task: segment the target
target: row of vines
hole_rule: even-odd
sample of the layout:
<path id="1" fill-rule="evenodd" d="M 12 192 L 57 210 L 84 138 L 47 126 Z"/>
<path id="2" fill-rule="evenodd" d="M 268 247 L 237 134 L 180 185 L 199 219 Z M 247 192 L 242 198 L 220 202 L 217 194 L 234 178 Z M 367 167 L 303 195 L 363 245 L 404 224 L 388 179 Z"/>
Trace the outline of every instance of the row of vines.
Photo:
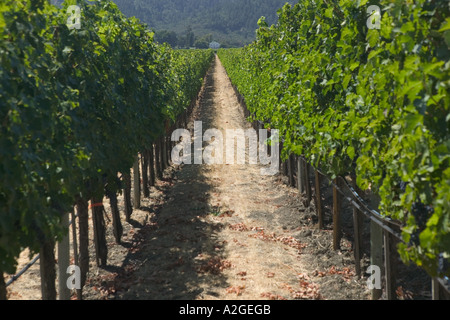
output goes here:
<path id="1" fill-rule="evenodd" d="M 63 237 L 69 231 L 61 223 L 61 217 L 72 210 L 74 205 L 101 198 L 106 193 L 112 199 L 122 189 L 120 178 L 128 176 L 137 154 L 142 152 L 163 136 L 196 97 L 214 55 L 211 50 L 192 50 L 176 51 L 167 46 L 156 44 L 151 31 L 137 19 L 125 17 L 113 2 L 105 0 L 89 2 L 65 1 L 61 8 L 50 4 L 48 0 L 7 0 L 0 3 L 0 290 L 4 285 L 3 272 L 12 274 L 16 271 L 17 258 L 23 249 L 29 248 L 32 254 Z M 67 28 L 69 5 L 77 5 L 81 10 L 81 28 Z"/>
<path id="2" fill-rule="evenodd" d="M 318 1 L 301 0 L 295 5 L 287 4 L 278 11 L 279 23 L 269 27 L 263 17 L 259 22 L 256 41 L 242 49 L 221 49 L 218 54 L 232 81 L 244 98 L 252 117 L 279 131 L 283 141 L 283 157 L 293 154 L 305 157 L 307 161 L 333 179 L 338 176 L 356 176 L 358 188 L 378 194 L 380 201 L 379 210 L 384 216 L 401 221 L 403 242 L 397 247 L 404 262 L 413 262 L 422 267 L 432 276 L 450 275 L 448 264 L 450 257 L 450 97 L 450 5 L 448 1 L 426 0 L 396 1 L 383 0 L 376 4 L 380 10 L 380 16 L 368 16 L 369 1 L 336 0 Z M 380 23 L 379 28 L 368 28 L 376 18 Z"/>

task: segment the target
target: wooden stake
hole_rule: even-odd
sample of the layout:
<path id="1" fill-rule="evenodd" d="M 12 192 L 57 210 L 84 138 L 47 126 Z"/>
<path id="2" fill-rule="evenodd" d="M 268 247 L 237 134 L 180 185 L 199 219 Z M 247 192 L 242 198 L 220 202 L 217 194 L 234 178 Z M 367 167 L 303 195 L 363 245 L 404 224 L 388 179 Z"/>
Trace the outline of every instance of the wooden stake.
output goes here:
<path id="1" fill-rule="evenodd" d="M 96 196 L 91 199 L 92 214 L 92 218 L 94 235 L 94 241 L 96 252 L 96 258 L 97 266 L 106 266 L 107 262 L 107 258 L 108 250 L 106 240 L 106 236 L 105 223 L 103 213 L 103 205 L 99 205 L 102 203 L 102 196 Z"/>
<path id="2" fill-rule="evenodd" d="M 159 154 L 160 158 L 159 160 L 161 168 L 161 179 L 163 176 L 164 170 L 166 169 L 165 158 L 164 154 L 165 150 L 163 140 L 164 142 L 164 137 L 160 137 L 158 140 L 159 146 Z"/>
<path id="3" fill-rule="evenodd" d="M 56 286 L 55 284 L 56 280 L 55 259 L 55 255 L 54 250 L 55 244 L 52 240 L 48 240 L 41 245 L 40 256 L 40 266 L 41 288 L 42 300 L 56 300 Z"/>
<path id="4" fill-rule="evenodd" d="M 361 275 L 361 255 L 360 253 L 361 249 L 360 236 L 361 232 L 360 227 L 360 221 L 361 219 L 360 214 L 358 209 L 354 208 L 353 209 L 353 216 L 354 238 L 354 248 L 355 270 L 356 274 L 359 278 Z"/>
<path id="5" fill-rule="evenodd" d="M 147 150 L 149 162 L 149 184 L 150 186 L 154 186 L 155 184 L 155 176 L 154 157 L 154 148 L 153 144 L 149 147 L 151 148 Z"/>
<path id="6" fill-rule="evenodd" d="M 162 167 L 160 159 L 161 159 L 161 154 L 160 156 L 161 150 L 160 143 L 160 139 L 157 139 L 155 143 L 155 162 L 156 178 L 160 180 L 162 179 Z"/>
<path id="7" fill-rule="evenodd" d="M 133 209 L 133 207 L 131 201 L 131 177 L 130 170 L 126 171 L 128 172 L 123 173 L 124 189 L 124 202 L 125 212 L 126 222 L 130 222 L 131 217 Z"/>
<path id="8" fill-rule="evenodd" d="M 167 153 L 168 149 L 166 141 L 166 136 L 162 136 L 161 138 L 162 150 L 162 157 L 161 161 L 163 164 L 165 170 L 168 166 L 168 160 Z"/>
<path id="9" fill-rule="evenodd" d="M 333 249 L 336 250 L 340 250 L 341 232 L 341 226 L 340 205 L 340 195 L 336 187 L 340 185 L 338 183 L 338 179 L 334 179 L 334 183 L 336 186 L 333 186 Z"/>
<path id="10" fill-rule="evenodd" d="M 133 201 L 134 209 L 139 209 L 140 207 L 140 182 L 139 163 L 139 158 L 137 155 L 135 158 L 135 162 L 133 168 Z"/>
<path id="11" fill-rule="evenodd" d="M 121 238 L 123 234 L 123 228 L 120 217 L 120 212 L 118 206 L 117 194 L 113 191 L 108 191 L 108 197 L 109 197 L 112 216 L 113 232 L 114 237 L 117 244 L 121 244 Z"/>
<path id="12" fill-rule="evenodd" d="M 383 266 L 383 229 L 375 222 L 371 220 L 370 225 L 370 265 L 378 266 L 381 270 Z M 371 295 L 373 300 L 377 300 L 381 298 L 382 294 L 382 289 L 373 288 Z M 371 207 L 377 209 L 379 205 L 379 197 L 371 192 Z"/>
<path id="13" fill-rule="evenodd" d="M 319 229 L 323 229 L 324 225 L 323 218 L 323 214 L 321 197 L 320 176 L 319 172 L 315 169 L 315 190 L 316 208 L 318 216 L 318 227 Z"/>
<path id="14" fill-rule="evenodd" d="M 300 194 L 302 194 L 305 192 L 304 171 L 304 164 L 303 159 L 299 156 L 297 159 L 297 186 Z"/>
<path id="15" fill-rule="evenodd" d="M 291 154 L 290 159 L 292 170 L 292 174 L 291 172 L 292 178 L 291 186 L 295 188 L 296 186 L 295 172 L 296 166 L 295 156 Z"/>
<path id="16" fill-rule="evenodd" d="M 3 271 L 0 270 L 0 301 L 3 300 L 7 300 L 7 293 L 6 284 L 4 278 Z"/>
<path id="17" fill-rule="evenodd" d="M 311 198 L 312 200 L 311 186 L 309 176 L 310 176 L 309 172 L 309 165 L 305 160 L 304 168 L 305 176 L 304 180 L 305 182 L 306 200 L 305 206 L 308 207 L 310 206 Z"/>
<path id="18" fill-rule="evenodd" d="M 69 231 L 58 244 L 57 249 L 58 247 L 58 278 L 59 300 L 70 300 L 70 291 L 67 286 L 67 280 L 68 276 L 66 272 L 69 266 L 70 262 L 70 246 Z M 63 228 L 69 228 L 69 212 L 62 215 L 61 224 Z"/>
<path id="19" fill-rule="evenodd" d="M 75 265 L 79 267 L 80 267 L 78 249 L 77 232 L 75 211 L 74 210 L 71 212 L 72 224 L 72 236 L 73 250 Z M 77 294 L 77 298 L 78 300 L 82 300 L 82 292 L 81 288 L 76 290 Z"/>
<path id="20" fill-rule="evenodd" d="M 361 214 L 357 208 L 353 206 L 353 218 L 354 240 L 354 249 L 355 269 L 356 275 L 361 278 L 361 253 L 360 255 L 361 249 L 362 227 L 362 219 Z M 356 190 L 357 190 L 356 180 L 356 176 L 352 174 L 352 185 L 355 191 Z"/>
<path id="21" fill-rule="evenodd" d="M 396 300 L 396 288 L 395 269 L 394 265 L 395 261 L 394 255 L 392 251 L 392 237 L 390 233 L 384 230 L 384 236 L 385 258 L 385 265 L 386 295 L 388 300 Z"/>
<path id="22" fill-rule="evenodd" d="M 284 176 L 288 176 L 288 162 L 289 161 L 285 160 L 283 161 L 282 162 L 282 173 Z"/>
<path id="23" fill-rule="evenodd" d="M 171 138 L 170 136 L 166 136 L 165 138 L 166 146 L 166 161 L 167 167 L 170 167 L 171 163 L 171 152 L 173 147 L 172 144 Z"/>
<path id="24" fill-rule="evenodd" d="M 82 289 L 86 282 L 87 274 L 89 271 L 89 223 L 88 206 L 88 202 L 79 196 L 76 202 L 77 211 L 78 215 L 79 233 L 79 264 L 81 275 L 81 287 Z M 79 294 L 80 301 L 82 297 L 82 290 L 81 288 Z"/>
<path id="25" fill-rule="evenodd" d="M 148 152 L 144 151 L 142 154 L 141 169 L 142 167 L 142 182 L 143 196 L 146 198 L 148 198 L 150 193 L 149 190 L 149 185 L 148 180 L 149 182 L 148 175 Z"/>
<path id="26" fill-rule="evenodd" d="M 432 300 L 440 300 L 440 285 L 438 279 L 435 277 L 433 277 L 431 281 L 432 281 L 432 290 L 431 288 L 432 294 Z"/>
<path id="27" fill-rule="evenodd" d="M 289 186 L 293 186 L 294 185 L 293 178 L 293 171 L 292 160 L 291 162 L 292 157 L 293 156 L 289 155 L 287 161 L 287 172 L 288 176 Z"/>

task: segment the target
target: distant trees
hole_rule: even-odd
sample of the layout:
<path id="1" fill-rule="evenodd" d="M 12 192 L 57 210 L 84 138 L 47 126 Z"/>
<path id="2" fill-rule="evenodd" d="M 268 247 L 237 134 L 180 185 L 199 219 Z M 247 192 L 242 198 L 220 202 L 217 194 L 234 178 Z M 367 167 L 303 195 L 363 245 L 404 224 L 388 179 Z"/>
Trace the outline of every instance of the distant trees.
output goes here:
<path id="1" fill-rule="evenodd" d="M 195 36 L 191 26 L 187 26 L 186 30 L 183 35 L 178 35 L 175 31 L 163 30 L 155 31 L 155 40 L 159 43 L 166 43 L 175 48 L 189 48 L 194 47 L 200 49 L 205 49 L 209 48 L 210 43 L 213 42 L 214 38 L 212 34 L 208 34 L 200 37 Z"/>
<path id="2" fill-rule="evenodd" d="M 213 37 L 212 34 L 208 34 L 196 40 L 194 45 L 196 48 L 203 49 L 209 48 L 209 44 L 213 41 Z"/>
<path id="3" fill-rule="evenodd" d="M 135 16 L 154 30 L 163 30 L 157 32 L 156 38 L 158 42 L 166 42 L 175 47 L 205 47 L 205 34 L 213 34 L 215 39 L 224 46 L 242 46 L 255 40 L 255 31 L 258 27 L 257 22 L 261 16 L 265 16 L 269 25 L 275 23 L 277 18 L 276 13 L 287 1 L 291 3 L 295 1 L 283 0 L 136 0 L 132 1 L 126 0 L 113 0 L 126 16 Z M 169 35 L 167 30 L 176 31 L 178 40 L 174 39 L 173 33 Z M 198 39 L 193 32 L 197 33 Z"/>
<path id="4" fill-rule="evenodd" d="M 193 47 L 195 42 L 195 35 L 193 31 L 191 26 L 189 25 L 186 30 L 185 33 L 184 44 L 185 42 L 185 47 L 190 48 L 188 47 Z"/>
<path id="5" fill-rule="evenodd" d="M 187 26 L 186 31 L 182 35 L 178 35 L 175 31 L 165 30 L 161 30 L 155 31 L 155 40 L 159 43 L 166 43 L 175 48 L 188 48 L 192 47 L 203 48 L 207 48 L 208 46 L 204 46 L 205 38 L 197 39 L 193 31 L 191 26 Z"/>
<path id="6" fill-rule="evenodd" d="M 167 30 L 161 30 L 155 32 L 155 40 L 159 43 L 167 43 L 171 46 L 173 47 L 177 47 L 178 45 L 178 36 L 176 32 Z"/>

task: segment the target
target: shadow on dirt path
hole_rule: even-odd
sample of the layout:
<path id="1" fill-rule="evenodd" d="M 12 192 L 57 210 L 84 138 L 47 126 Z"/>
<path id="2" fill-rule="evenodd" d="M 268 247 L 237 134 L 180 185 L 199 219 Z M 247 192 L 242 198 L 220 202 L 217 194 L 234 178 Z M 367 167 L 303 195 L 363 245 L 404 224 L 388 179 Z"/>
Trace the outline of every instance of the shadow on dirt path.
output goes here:
<path id="1" fill-rule="evenodd" d="M 124 293 L 119 292 L 116 298 L 123 299 L 158 299 L 171 300 L 176 299 L 191 300 L 196 299 L 208 286 L 225 288 L 229 286 L 226 277 L 222 274 L 222 270 L 228 267 L 223 250 L 224 245 L 218 238 L 217 232 L 224 227 L 221 223 L 212 223 L 207 219 L 208 215 L 212 214 L 218 209 L 211 204 L 210 194 L 213 187 L 210 181 L 205 177 L 203 165 L 183 165 L 172 172 L 172 179 L 177 182 L 170 189 L 167 200 L 159 211 L 152 217 L 148 223 L 135 237 L 143 241 L 135 252 L 130 253 L 124 262 L 124 266 L 129 261 L 140 261 L 141 267 L 133 273 L 133 285 Z M 215 101 L 214 94 L 216 89 L 215 76 L 216 65 L 214 65 L 206 79 L 202 103 L 195 110 L 194 120 L 203 122 L 203 132 L 207 130 L 214 121 L 215 115 L 211 110 Z M 193 135 L 193 124 L 191 120 L 189 127 Z"/>
<path id="2" fill-rule="evenodd" d="M 310 255 L 304 253 L 307 246 L 302 235 L 314 232 L 304 230 L 299 213 L 309 209 L 304 208 L 295 189 L 288 187 L 282 183 L 280 176 L 261 176 L 261 165 L 218 164 L 214 165 L 183 165 L 172 169 L 173 186 L 167 190 L 166 200 L 140 231 L 133 236 L 133 244 L 121 268 L 126 271 L 127 266 L 133 265 L 133 272 L 123 272 L 115 278 L 114 299 L 156 299 L 173 300 L 220 299 L 316 299 L 323 297 L 308 267 Z M 205 82 L 203 100 L 195 111 L 192 120 L 201 121 L 203 132 L 214 127 L 224 133 L 226 129 L 250 129 L 224 69 L 217 58 Z M 364 295 L 364 290 L 356 280 L 355 286 L 360 296 Z M 193 135 L 193 121 L 188 125 Z"/>

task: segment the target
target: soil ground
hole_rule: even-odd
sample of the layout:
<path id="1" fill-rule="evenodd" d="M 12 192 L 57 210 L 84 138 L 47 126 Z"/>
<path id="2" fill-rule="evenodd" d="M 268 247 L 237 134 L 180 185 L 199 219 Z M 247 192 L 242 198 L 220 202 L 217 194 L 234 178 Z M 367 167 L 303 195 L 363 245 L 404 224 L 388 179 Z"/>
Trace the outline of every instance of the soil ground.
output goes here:
<path id="1" fill-rule="evenodd" d="M 89 300 L 107 299 L 134 300 L 227 300 L 232 299 L 259 300 L 325 299 L 336 300 L 370 300 L 366 274 L 359 278 L 355 273 L 351 231 L 345 224 L 339 251 L 332 249 L 331 203 L 329 194 L 324 193 L 325 227 L 322 231 L 317 228 L 314 201 L 305 207 L 304 195 L 286 184 L 286 178 L 280 174 L 269 176 L 260 174 L 261 165 L 171 165 L 164 173 L 164 177 L 152 187 L 150 197 L 142 199 L 141 209 L 134 209 L 131 223 L 123 222 L 124 234 L 122 244 L 115 244 L 109 221 L 108 226 L 108 265 L 102 269 L 96 266 L 92 241 L 90 251 L 92 255 L 87 283 L 83 290 L 83 298 Z M 226 129 L 246 129 L 250 128 L 224 68 L 217 57 L 204 83 L 202 98 L 196 108 L 188 127 L 193 135 L 193 120 L 202 121 L 203 131 L 214 127 L 224 133 Z M 412 267 L 402 266 L 397 291 L 398 299 L 430 299 L 429 278 Z M 39 262 L 8 288 L 9 299 L 40 299 Z M 366 252 L 361 259 L 363 274 L 369 265 Z M 109 203 L 105 201 L 106 218 L 111 217 Z M 25 251 L 20 265 L 29 261 Z M 122 197 L 119 197 L 119 209 L 124 212 Z"/>

